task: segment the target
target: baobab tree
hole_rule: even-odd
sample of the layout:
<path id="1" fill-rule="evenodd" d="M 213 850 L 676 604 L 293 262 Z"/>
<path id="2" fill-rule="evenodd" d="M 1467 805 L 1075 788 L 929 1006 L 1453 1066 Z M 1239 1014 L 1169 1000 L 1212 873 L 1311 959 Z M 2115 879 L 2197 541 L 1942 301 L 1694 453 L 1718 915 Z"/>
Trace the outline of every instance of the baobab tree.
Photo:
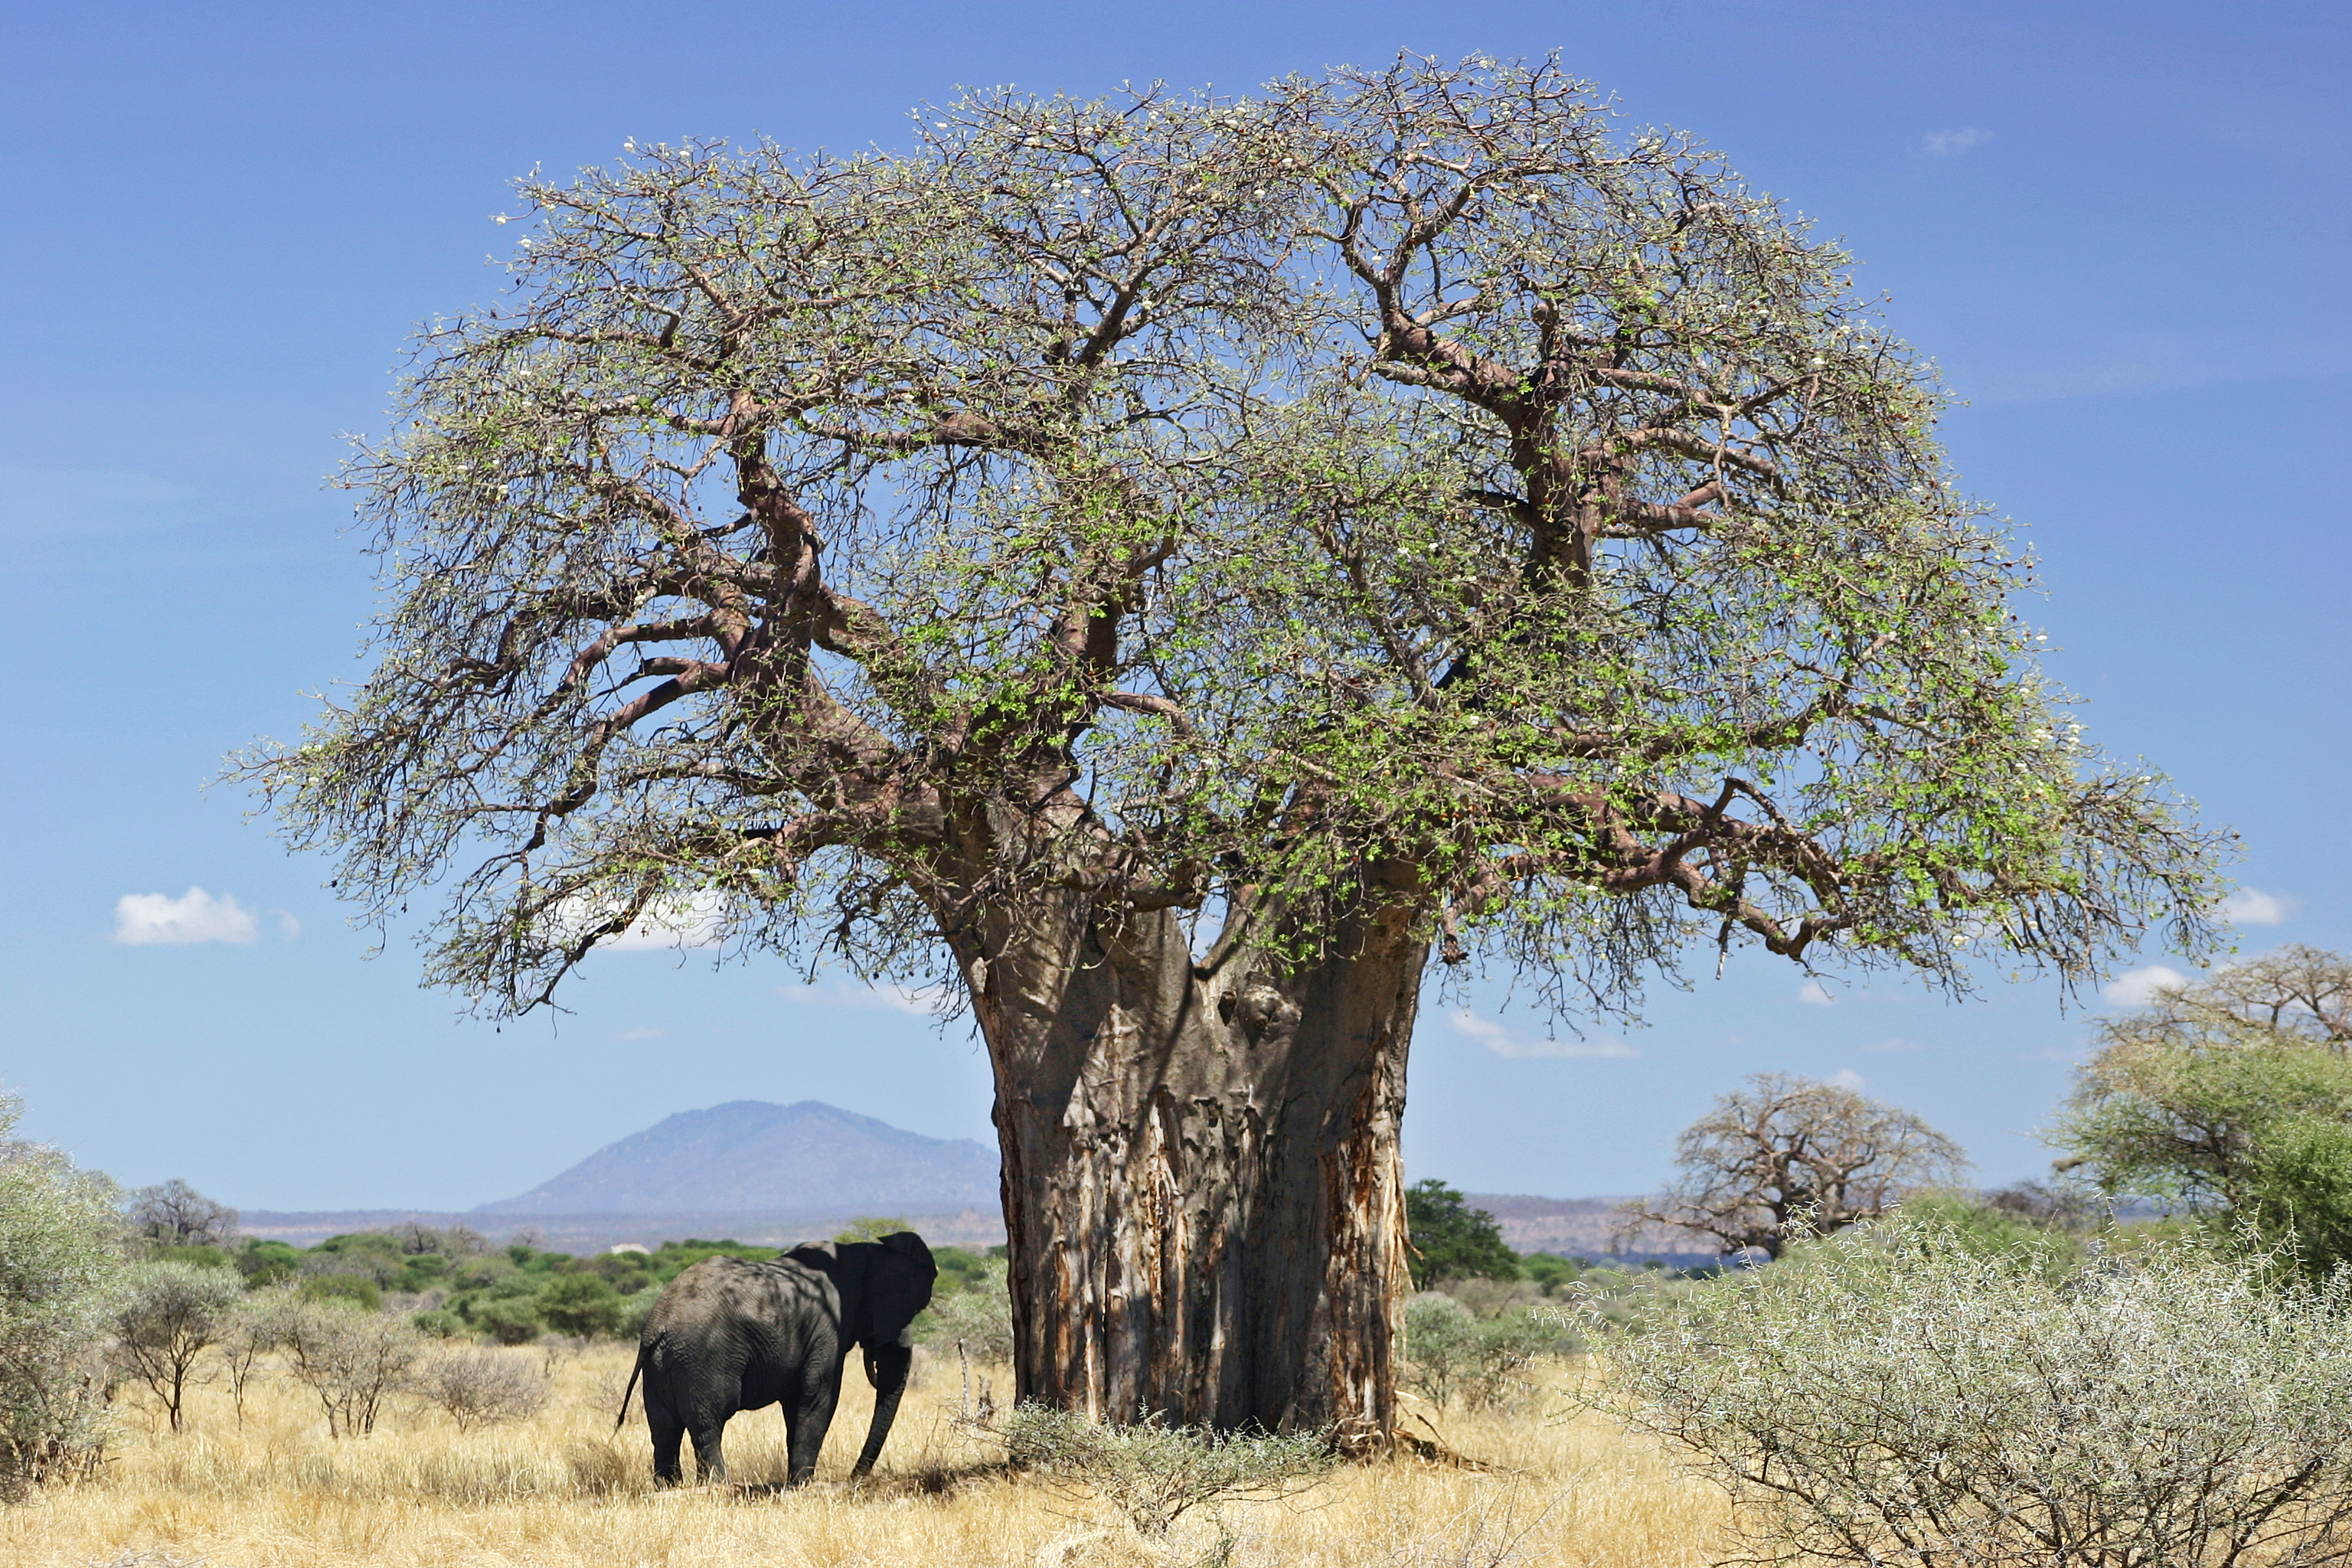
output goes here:
<path id="1" fill-rule="evenodd" d="M 1666 1192 L 1620 1205 L 1621 1234 L 1631 1237 L 1651 1226 L 1706 1236 L 1724 1253 L 1755 1251 L 1777 1259 L 1798 1227 L 1824 1236 L 1860 1222 L 1881 1219 L 1914 1193 L 1956 1184 L 1969 1163 L 1960 1146 L 1914 1113 L 1865 1097 L 1853 1088 L 1786 1074 L 1752 1074 L 1741 1088 L 1721 1096 L 1676 1141 L 1677 1176 Z"/>
<path id="2" fill-rule="evenodd" d="M 948 992 L 969 1006 L 994 1067 L 1021 1395 L 1096 1414 L 1386 1435 L 1404 1255 L 1398 1133 L 1415 1003 L 1433 963 L 1516 965 L 1562 1007 L 1623 1007 L 1691 945 L 1914 971 L 1960 987 L 1973 951 L 2084 976 L 2158 921 L 2192 950 L 2205 940 L 2210 847 L 2145 772 L 2112 769 L 2079 736 L 2010 606 L 2027 567 L 1944 468 L 1931 372 L 1884 330 L 1826 247 L 1685 136 L 1618 137 L 1603 101 L 1555 67 L 1403 60 L 1226 99 L 1143 91 L 1097 102 L 983 93 L 919 116 L 913 152 L 840 159 L 705 144 L 646 147 L 565 184 L 530 178 L 509 300 L 421 334 L 394 431 L 349 464 L 388 595 L 366 679 L 298 742 L 245 759 L 294 844 L 335 854 L 341 890 L 381 923 L 435 887 L 425 973 L 501 1015 L 544 1005 L 599 942 L 648 922 Z"/>

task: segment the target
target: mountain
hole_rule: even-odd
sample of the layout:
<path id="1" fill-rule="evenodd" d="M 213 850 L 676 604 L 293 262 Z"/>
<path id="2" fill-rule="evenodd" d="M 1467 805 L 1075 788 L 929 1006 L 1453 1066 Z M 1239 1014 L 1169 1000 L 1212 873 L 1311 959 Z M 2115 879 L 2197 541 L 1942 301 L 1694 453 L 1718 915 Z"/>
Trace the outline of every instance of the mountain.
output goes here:
<path id="1" fill-rule="evenodd" d="M 974 1207 L 992 1211 L 999 1202 L 997 1152 L 972 1141 L 932 1139 L 811 1100 L 786 1106 L 744 1100 L 677 1114 L 612 1144 L 526 1194 L 478 1206 L 480 1215 L 790 1214 L 829 1212 L 916 1215 Z"/>

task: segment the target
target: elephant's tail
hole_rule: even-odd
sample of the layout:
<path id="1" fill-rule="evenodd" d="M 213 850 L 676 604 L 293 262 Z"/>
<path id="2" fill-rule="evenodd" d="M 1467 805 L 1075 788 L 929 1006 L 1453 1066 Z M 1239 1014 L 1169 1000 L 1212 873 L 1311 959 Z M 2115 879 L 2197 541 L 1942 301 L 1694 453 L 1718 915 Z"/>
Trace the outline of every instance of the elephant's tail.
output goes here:
<path id="1" fill-rule="evenodd" d="M 646 1360 L 646 1349 L 641 1343 L 616 1418 L 614 1431 L 618 1432 L 625 1422 L 630 1399 L 636 1388 Z"/>

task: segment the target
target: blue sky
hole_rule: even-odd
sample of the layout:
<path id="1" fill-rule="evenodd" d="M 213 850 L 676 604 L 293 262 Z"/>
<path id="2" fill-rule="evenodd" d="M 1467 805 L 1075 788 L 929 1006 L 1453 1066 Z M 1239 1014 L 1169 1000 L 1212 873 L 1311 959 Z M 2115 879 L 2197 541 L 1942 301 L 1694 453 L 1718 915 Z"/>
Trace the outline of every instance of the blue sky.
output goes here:
<path id="1" fill-rule="evenodd" d="M 1688 127 L 1856 252 L 1895 328 L 1937 358 L 1964 398 L 1946 434 L 1965 479 L 2024 526 L 2043 563 L 2053 665 L 2111 750 L 2152 758 L 2245 843 L 2242 947 L 2352 942 L 2352 817 L 2335 800 L 2347 768 L 2347 516 L 2335 480 L 2347 421 L 2349 9 L 2341 4 L 1361 4 L 736 5 L 717 13 L 634 5 L 14 5 L 3 20 L 5 243 L 0 243 L 0 654 L 13 679 L 0 780 L 0 1080 L 28 1098 L 27 1130 L 134 1184 L 177 1175 L 245 1207 L 461 1206 L 509 1194 L 668 1112 L 734 1099 L 820 1099 L 934 1134 L 990 1138 L 986 1064 L 967 1036 L 845 984 L 650 951 L 600 954 L 570 998 L 575 1014 L 491 1029 L 417 984 L 404 947 L 368 962 L 313 863 L 286 857 L 231 789 L 201 790 L 231 748 L 299 726 L 307 691 L 348 678 L 373 591 L 341 495 L 320 488 L 346 431 L 378 430 L 402 340 L 417 320 L 487 300 L 507 177 L 614 158 L 624 140 L 765 134 L 800 148 L 899 142 L 909 107 L 968 83 L 1096 93 L 1129 79 L 1232 89 L 1339 61 L 1549 51 L 1620 97 L 1630 121 Z M 1987 1183 L 2033 1175 L 2049 1158 L 2026 1134 L 2063 1092 L 2085 1026 L 2046 985 L 2003 986 L 1958 1007 L 1899 984 L 1806 990 L 1803 976 L 1759 953 L 1689 992 L 1654 991 L 1645 1028 L 1561 1044 L 1494 985 L 1463 1016 L 1431 995 L 1415 1048 L 1405 1142 L 1410 1171 L 1486 1192 L 1627 1193 L 1663 1176 L 1674 1132 L 1746 1072 L 1848 1073 L 1967 1142 Z"/>

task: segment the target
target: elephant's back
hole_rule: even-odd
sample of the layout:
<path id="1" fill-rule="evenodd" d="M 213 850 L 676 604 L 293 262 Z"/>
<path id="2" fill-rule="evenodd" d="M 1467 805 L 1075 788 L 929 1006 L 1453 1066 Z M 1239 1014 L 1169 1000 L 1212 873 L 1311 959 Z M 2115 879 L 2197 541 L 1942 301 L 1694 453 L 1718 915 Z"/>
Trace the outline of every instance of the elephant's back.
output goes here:
<path id="1" fill-rule="evenodd" d="M 665 1288 L 646 1320 L 640 1343 L 649 1351 L 707 1340 L 715 1335 L 738 1341 L 748 1332 L 761 1340 L 796 1323 L 838 1316 L 838 1300 L 832 1283 L 819 1273 L 791 1262 L 754 1263 L 725 1256 L 706 1258 L 686 1268 Z"/>

